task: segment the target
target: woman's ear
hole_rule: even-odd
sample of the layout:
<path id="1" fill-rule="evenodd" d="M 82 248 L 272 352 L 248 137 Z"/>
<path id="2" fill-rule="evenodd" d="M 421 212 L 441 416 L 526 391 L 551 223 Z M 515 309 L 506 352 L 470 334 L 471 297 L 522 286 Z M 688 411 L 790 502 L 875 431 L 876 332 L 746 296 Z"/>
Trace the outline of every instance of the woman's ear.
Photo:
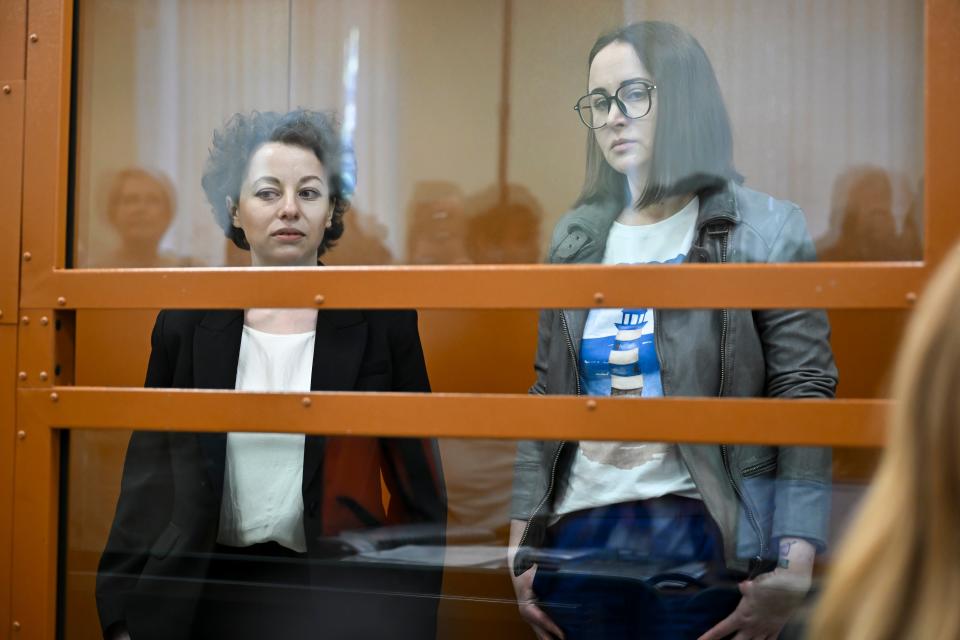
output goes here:
<path id="1" fill-rule="evenodd" d="M 338 204 L 338 200 L 332 196 L 329 200 L 329 205 L 330 207 L 328 216 L 325 225 L 325 229 L 330 229 L 332 225 L 333 218 L 335 214 Z"/>
<path id="2" fill-rule="evenodd" d="M 238 216 L 237 207 L 233 200 L 231 196 L 226 196 L 225 201 L 227 209 L 230 214 L 231 219 L 231 223 L 233 227 L 240 228 Z"/>

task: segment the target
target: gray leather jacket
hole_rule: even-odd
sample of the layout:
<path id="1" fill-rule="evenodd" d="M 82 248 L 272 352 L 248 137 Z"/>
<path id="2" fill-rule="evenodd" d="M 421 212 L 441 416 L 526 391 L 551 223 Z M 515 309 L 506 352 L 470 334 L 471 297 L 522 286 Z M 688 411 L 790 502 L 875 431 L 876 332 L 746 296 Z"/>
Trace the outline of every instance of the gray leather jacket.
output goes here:
<path id="1" fill-rule="evenodd" d="M 833 398 L 838 378 L 829 341 L 830 328 L 823 310 L 755 310 L 743 309 L 687 310 L 659 309 L 655 311 L 655 345 L 660 359 L 662 384 L 665 396 L 689 396 Z M 753 573 L 777 557 L 776 541 L 782 537 L 805 538 L 822 550 L 826 546 L 832 452 L 827 448 L 679 444 L 680 453 L 708 509 L 722 531 L 727 567 Z M 815 260 L 815 251 L 807 231 L 802 211 L 795 205 L 729 182 L 726 187 L 701 193 L 696 232 L 686 262 L 794 262 Z M 518 575 L 527 568 L 524 550 L 541 545 L 558 487 L 571 465 L 577 442 L 524 441 L 519 444 L 513 491 L 512 518 L 527 521 L 514 569 Z M 530 391 L 537 394 L 580 394 L 578 367 L 580 342 L 588 309 L 542 310 L 536 364 L 537 379 Z M 548 259 L 552 263 L 599 263 L 602 259 L 608 232 L 620 208 L 590 204 L 568 211 L 555 228 Z M 642 404 L 638 402 L 638 418 L 642 418 Z"/>

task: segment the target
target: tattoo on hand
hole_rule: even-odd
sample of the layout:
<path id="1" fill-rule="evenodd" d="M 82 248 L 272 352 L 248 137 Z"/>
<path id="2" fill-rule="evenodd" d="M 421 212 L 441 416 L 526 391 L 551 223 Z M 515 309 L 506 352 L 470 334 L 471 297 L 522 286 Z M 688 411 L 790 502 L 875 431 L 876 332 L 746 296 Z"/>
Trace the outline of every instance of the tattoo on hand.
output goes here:
<path id="1" fill-rule="evenodd" d="M 796 543 L 795 539 L 790 541 L 784 541 L 779 544 L 779 557 L 777 566 L 781 568 L 789 568 L 790 562 L 788 558 L 791 548 Z"/>

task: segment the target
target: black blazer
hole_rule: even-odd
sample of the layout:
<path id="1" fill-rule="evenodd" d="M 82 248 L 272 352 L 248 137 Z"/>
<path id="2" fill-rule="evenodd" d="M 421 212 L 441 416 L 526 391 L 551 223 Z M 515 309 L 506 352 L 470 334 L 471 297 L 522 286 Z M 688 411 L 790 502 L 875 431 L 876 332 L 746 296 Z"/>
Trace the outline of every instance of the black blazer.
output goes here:
<path id="1" fill-rule="evenodd" d="M 125 623 L 133 640 L 188 637 L 218 532 L 226 452 L 226 433 L 171 433 L 135 431 L 128 446 L 116 513 L 98 571 L 96 594 L 103 633 Z M 380 438 L 333 438 L 309 436 L 305 440 L 303 478 L 304 524 L 309 558 L 328 557 L 331 537 L 343 530 L 368 528 L 380 523 L 434 523 L 441 539 L 447 511 L 436 441 Z M 426 391 L 430 390 L 414 311 L 321 310 L 318 315 L 311 389 L 337 391 Z M 145 386 L 162 388 L 235 389 L 244 314 L 239 310 L 161 310 L 155 324 Z M 417 609 L 410 612 L 417 620 L 434 619 L 442 572 L 439 567 L 406 575 L 364 575 L 378 584 L 327 585 L 362 591 L 369 587 L 382 589 L 385 579 L 394 593 L 417 592 L 421 597 L 400 598 Z M 380 497 L 380 474 L 391 489 L 390 513 L 384 513 Z M 391 604 L 391 617 L 405 616 Z"/>

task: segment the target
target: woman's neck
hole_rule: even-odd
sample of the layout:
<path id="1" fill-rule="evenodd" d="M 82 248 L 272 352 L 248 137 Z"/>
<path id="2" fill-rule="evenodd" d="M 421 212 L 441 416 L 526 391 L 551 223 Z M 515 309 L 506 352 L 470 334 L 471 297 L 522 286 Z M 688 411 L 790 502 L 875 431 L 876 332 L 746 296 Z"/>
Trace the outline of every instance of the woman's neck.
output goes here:
<path id="1" fill-rule="evenodd" d="M 617 218 L 617 222 L 627 225 L 647 225 L 662 221 L 674 215 L 682 210 L 687 206 L 694 196 L 693 194 L 681 194 L 657 202 L 638 209 L 634 208 L 632 201 L 623 209 Z"/>
<path id="2" fill-rule="evenodd" d="M 316 329 L 317 315 L 318 311 L 314 309 L 284 308 L 258 308 L 244 310 L 244 324 L 256 330 L 276 334 L 286 334 L 305 333 Z"/>

